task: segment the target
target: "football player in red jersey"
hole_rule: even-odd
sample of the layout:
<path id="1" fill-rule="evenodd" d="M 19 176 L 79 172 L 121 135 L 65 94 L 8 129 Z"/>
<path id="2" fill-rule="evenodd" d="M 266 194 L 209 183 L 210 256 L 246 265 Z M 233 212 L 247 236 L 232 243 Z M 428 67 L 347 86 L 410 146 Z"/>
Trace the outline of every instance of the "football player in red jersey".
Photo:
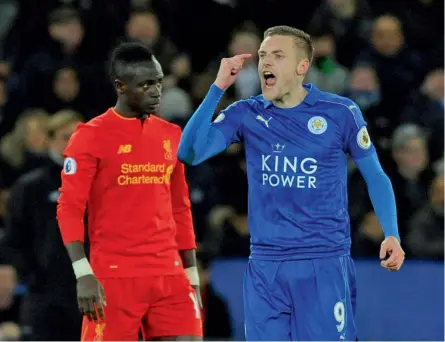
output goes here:
<path id="1" fill-rule="evenodd" d="M 62 236 L 76 273 L 79 308 L 85 316 L 82 331 L 82 340 L 137 340 L 140 326 L 146 339 L 155 340 L 202 340 L 202 332 L 199 291 L 195 291 L 199 284 L 195 254 L 195 237 L 192 222 L 188 187 L 186 183 L 183 164 L 176 159 L 181 132 L 180 128 L 154 115 L 158 109 L 162 90 L 163 73 L 161 66 L 148 48 L 138 43 L 124 43 L 117 47 L 112 56 L 111 67 L 118 99 L 115 106 L 86 124 L 80 124 L 69 142 L 64 154 L 65 160 L 57 216 Z M 88 204 L 88 231 L 90 242 L 90 264 L 84 252 L 84 215 Z"/>

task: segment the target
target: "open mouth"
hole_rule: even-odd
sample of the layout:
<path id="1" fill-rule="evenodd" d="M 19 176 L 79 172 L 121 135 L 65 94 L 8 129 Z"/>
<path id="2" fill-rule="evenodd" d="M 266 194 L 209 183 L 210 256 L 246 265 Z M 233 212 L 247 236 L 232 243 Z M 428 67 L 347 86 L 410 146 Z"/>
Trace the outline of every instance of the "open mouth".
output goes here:
<path id="1" fill-rule="evenodd" d="M 265 71 L 263 74 L 264 79 L 266 87 L 268 88 L 273 87 L 276 83 L 276 78 L 274 74 L 268 71 Z"/>

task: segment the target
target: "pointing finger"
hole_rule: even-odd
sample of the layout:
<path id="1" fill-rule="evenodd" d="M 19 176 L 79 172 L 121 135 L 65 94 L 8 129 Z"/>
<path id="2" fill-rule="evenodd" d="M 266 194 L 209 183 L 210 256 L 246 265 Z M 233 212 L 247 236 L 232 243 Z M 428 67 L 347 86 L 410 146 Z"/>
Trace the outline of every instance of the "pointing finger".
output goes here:
<path id="1" fill-rule="evenodd" d="M 252 54 L 242 54 L 235 56 L 238 57 L 244 60 L 246 59 L 250 59 L 252 56 Z"/>

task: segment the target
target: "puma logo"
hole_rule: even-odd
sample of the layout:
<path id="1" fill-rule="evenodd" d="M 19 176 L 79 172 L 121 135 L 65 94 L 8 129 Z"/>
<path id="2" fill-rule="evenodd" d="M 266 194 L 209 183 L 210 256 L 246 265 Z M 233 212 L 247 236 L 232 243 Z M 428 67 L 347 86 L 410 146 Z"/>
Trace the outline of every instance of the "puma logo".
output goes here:
<path id="1" fill-rule="evenodd" d="M 267 128 L 269 128 L 269 121 L 273 118 L 271 117 L 267 120 L 266 120 L 260 115 L 258 115 L 257 114 L 256 119 L 264 123 Z"/>

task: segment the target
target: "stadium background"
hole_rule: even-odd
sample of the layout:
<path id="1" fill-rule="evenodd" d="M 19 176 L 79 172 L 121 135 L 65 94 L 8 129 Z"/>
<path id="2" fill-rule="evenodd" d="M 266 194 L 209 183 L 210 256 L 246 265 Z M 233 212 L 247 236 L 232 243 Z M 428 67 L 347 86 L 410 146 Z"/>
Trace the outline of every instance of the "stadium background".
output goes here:
<path id="1" fill-rule="evenodd" d="M 164 68 L 166 76 L 160 115 L 183 126 L 203 98 L 216 73 L 220 57 L 240 53 L 257 53 L 263 29 L 275 25 L 290 25 L 306 30 L 313 36 L 316 56 L 307 80 L 322 89 L 349 96 L 359 104 L 369 124 L 369 129 L 385 169 L 392 180 L 397 200 L 400 230 L 407 256 L 406 266 L 397 274 L 386 273 L 378 264 L 378 250 L 382 235 L 368 198 L 365 184 L 351 162 L 349 175 L 352 252 L 357 261 L 358 293 L 357 321 L 361 340 L 444 340 L 444 247 L 443 194 L 444 110 L 443 35 L 444 5 L 442 0 L 163 0 L 71 0 L 0 0 L 0 234 L 4 225 L 9 190 L 20 176 L 42 166 L 46 161 L 48 119 L 60 111 L 72 110 L 88 120 L 114 104 L 115 97 L 107 76 L 106 61 L 113 46 L 124 39 L 138 39 L 150 44 Z M 241 287 L 243 270 L 249 253 L 249 239 L 246 217 L 247 188 L 243 150 L 235 144 L 225 153 L 200 166 L 187 169 L 190 188 L 203 282 L 210 281 L 204 297 L 207 338 L 212 339 L 243 339 Z M 2 339 L 18 339 L 18 330 L 11 322 L 19 323 L 20 300 L 26 292 L 26 276 L 15 288 L 15 300 L 0 307 Z M 220 107 L 260 92 L 254 61 L 247 65 L 235 84 L 226 94 Z M 8 294 L 11 283 L 3 274 L 0 265 L 0 299 Z"/>

